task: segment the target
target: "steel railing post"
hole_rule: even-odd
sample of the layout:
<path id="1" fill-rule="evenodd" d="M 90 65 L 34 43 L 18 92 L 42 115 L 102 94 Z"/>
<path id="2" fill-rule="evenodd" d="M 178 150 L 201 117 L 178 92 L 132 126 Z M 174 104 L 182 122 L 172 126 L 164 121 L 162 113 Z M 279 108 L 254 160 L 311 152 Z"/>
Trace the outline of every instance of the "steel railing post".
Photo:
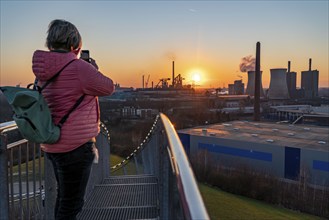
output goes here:
<path id="1" fill-rule="evenodd" d="M 102 174 L 101 172 L 102 177 L 101 181 L 110 176 L 109 166 L 110 150 L 110 137 L 109 139 L 110 134 L 108 130 L 106 129 L 105 125 L 102 124 L 102 129 L 105 131 L 100 132 L 96 139 L 96 146 L 98 146 L 99 156 L 99 161 L 101 168 Z"/>
<path id="2" fill-rule="evenodd" d="M 44 157 L 45 181 L 45 188 L 44 186 L 45 194 L 45 219 L 50 220 L 54 219 L 54 209 L 56 201 L 57 193 L 57 186 L 55 177 L 52 164 L 50 160 L 48 159 L 46 155 Z"/>
<path id="3" fill-rule="evenodd" d="M 5 134 L 1 134 L 0 137 L 0 219 L 9 219 L 9 196 L 8 189 L 9 191 L 8 184 L 8 168 L 7 147 L 7 135 Z"/>

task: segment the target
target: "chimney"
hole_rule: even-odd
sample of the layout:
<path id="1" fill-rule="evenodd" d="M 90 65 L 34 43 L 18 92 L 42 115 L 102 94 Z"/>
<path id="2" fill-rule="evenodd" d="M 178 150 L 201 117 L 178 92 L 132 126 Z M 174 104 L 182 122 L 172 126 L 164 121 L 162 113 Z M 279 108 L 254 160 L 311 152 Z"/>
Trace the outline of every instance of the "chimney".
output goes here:
<path id="1" fill-rule="evenodd" d="M 309 62 L 309 71 L 313 70 L 311 68 L 312 63 L 312 59 L 310 57 Z"/>
<path id="2" fill-rule="evenodd" d="M 289 60 L 288 62 L 288 71 L 286 72 L 290 73 L 291 62 Z"/>
<path id="3" fill-rule="evenodd" d="M 260 42 L 257 42 L 256 47 L 256 54 L 255 73 L 255 82 L 254 101 L 254 121 L 260 121 L 260 95 L 261 81 L 260 62 Z"/>
<path id="4" fill-rule="evenodd" d="M 144 74 L 142 77 L 142 87 L 144 90 Z"/>
<path id="5" fill-rule="evenodd" d="M 174 61 L 172 61 L 172 87 L 176 86 L 175 85 L 175 81 L 174 83 L 175 78 L 174 67 Z"/>

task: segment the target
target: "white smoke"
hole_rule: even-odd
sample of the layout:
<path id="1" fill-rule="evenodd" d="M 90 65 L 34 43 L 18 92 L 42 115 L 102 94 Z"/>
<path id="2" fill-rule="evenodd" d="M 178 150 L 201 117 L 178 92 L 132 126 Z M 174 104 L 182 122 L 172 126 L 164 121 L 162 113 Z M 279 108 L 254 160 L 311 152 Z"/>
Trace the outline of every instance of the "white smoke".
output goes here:
<path id="1" fill-rule="evenodd" d="M 240 65 L 239 65 L 241 73 L 242 72 L 255 71 L 255 61 L 256 61 L 254 57 L 252 55 L 248 55 L 248 56 L 242 58 L 241 61 Z"/>

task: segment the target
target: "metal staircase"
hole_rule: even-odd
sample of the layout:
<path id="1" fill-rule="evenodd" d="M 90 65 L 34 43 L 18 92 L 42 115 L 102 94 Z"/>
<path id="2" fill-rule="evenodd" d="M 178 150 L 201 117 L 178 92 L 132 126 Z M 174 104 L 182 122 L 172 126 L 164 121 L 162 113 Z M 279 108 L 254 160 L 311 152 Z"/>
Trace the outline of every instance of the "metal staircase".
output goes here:
<path id="1" fill-rule="evenodd" d="M 97 145 L 100 156 L 98 164 L 93 164 L 92 171 L 87 187 L 84 207 L 77 217 L 81 219 L 105 220 L 110 219 L 163 219 L 167 220 L 182 219 L 196 219 L 200 220 L 209 219 L 192 170 L 177 134 L 169 119 L 161 113 L 156 119 L 149 133 L 142 143 L 126 158 L 120 163 L 109 169 L 109 133 L 103 124 L 102 131 L 97 138 Z M 56 196 L 56 183 L 50 161 L 44 158 L 39 146 L 26 140 L 21 140 L 17 142 L 7 144 L 7 138 L 6 133 L 17 128 L 14 122 L 0 124 L 0 219 L 45 219 L 50 220 L 54 218 L 54 207 Z M 34 152 L 32 160 L 23 162 L 22 157 L 29 158 L 29 149 Z M 12 157 L 18 151 L 18 165 Z M 14 173 L 15 167 L 18 167 L 18 179 Z M 18 188 L 13 185 L 19 184 Z"/>
<path id="2" fill-rule="evenodd" d="M 95 185 L 94 189 L 88 198 L 81 213 L 79 214 L 78 219 L 84 220 L 84 219 L 88 220 L 92 219 L 97 220 L 104 219 L 159 219 L 159 204 L 158 185 L 158 181 L 156 177 L 152 175 L 131 175 L 127 176 L 115 176 L 104 179 L 103 184 Z"/>

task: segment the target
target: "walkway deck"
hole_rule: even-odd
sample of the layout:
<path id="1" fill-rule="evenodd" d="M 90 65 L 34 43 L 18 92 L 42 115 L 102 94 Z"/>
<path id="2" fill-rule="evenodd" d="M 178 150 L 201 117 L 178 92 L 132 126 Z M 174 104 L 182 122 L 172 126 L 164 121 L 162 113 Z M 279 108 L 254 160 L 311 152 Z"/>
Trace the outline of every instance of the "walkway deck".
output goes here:
<path id="1" fill-rule="evenodd" d="M 127 157 L 123 161 L 109 169 L 110 141 L 109 132 L 104 124 L 101 124 L 101 132 L 96 138 L 100 157 L 98 164 L 93 164 L 92 171 L 86 190 L 86 202 L 82 210 L 77 217 L 83 220 L 105 220 L 112 219 L 116 220 L 131 219 L 162 219 L 166 220 L 179 219 L 209 219 L 191 167 L 182 145 L 174 127 L 166 116 L 161 113 L 156 118 L 151 129 L 141 144 Z M 56 199 L 56 181 L 51 163 L 47 158 L 42 156 L 42 151 L 38 144 L 30 142 L 24 139 L 7 145 L 8 140 L 6 132 L 17 130 L 16 122 L 7 123 L 0 123 L 0 219 L 53 219 Z M 14 167 L 18 167 L 18 177 L 13 179 Z M 23 158 L 29 158 L 32 151 L 33 157 L 30 161 Z M 120 176 L 113 175 L 118 173 L 131 174 Z M 13 187 L 18 180 L 19 187 Z M 14 154 L 18 159 L 18 164 L 14 158 Z M 44 184 L 43 191 L 39 188 Z M 21 190 L 23 186 L 27 191 Z M 18 195 L 17 199 L 14 195 Z"/>
<path id="2" fill-rule="evenodd" d="M 159 219 L 159 204 L 158 181 L 156 177 L 151 175 L 133 175 L 129 176 L 115 176 L 105 179 L 102 184 L 94 186 L 94 189 L 88 198 L 81 213 L 79 214 L 78 219 L 85 219 L 87 220 L 92 219 L 96 220 L 107 219 Z"/>

